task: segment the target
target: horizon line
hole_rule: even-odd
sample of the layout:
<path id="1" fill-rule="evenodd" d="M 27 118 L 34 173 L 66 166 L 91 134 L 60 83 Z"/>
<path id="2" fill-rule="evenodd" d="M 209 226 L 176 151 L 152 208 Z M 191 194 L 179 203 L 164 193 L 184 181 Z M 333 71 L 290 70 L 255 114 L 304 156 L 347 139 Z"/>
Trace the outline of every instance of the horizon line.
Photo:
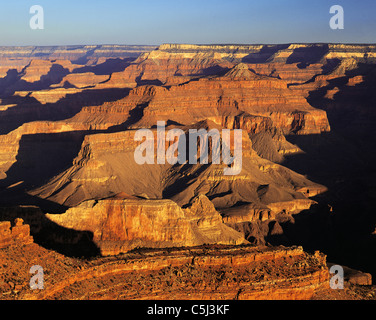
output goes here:
<path id="1" fill-rule="evenodd" d="M 0 45 L 0 49 L 2 47 L 63 47 L 86 46 L 132 46 L 136 47 L 138 46 L 159 47 L 165 45 L 184 45 L 207 46 L 245 46 L 268 45 L 295 45 L 293 44 L 302 45 L 326 45 L 324 44 L 333 45 L 376 45 L 376 42 L 371 43 L 359 42 L 300 42 L 266 43 L 183 43 L 169 42 L 165 42 L 160 44 L 137 44 L 115 43 L 87 44 L 65 44 L 43 45 L 35 45 L 31 44 L 17 45 Z"/>

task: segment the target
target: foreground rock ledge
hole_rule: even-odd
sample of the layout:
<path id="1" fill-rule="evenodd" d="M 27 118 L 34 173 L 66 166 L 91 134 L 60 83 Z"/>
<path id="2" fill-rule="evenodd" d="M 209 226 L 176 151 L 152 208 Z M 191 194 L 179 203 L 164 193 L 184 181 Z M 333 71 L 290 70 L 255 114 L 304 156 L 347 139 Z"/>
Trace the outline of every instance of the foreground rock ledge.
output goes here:
<path id="1" fill-rule="evenodd" d="M 187 248 L 177 248 L 148 250 L 144 249 L 113 257 L 108 257 L 85 261 L 65 257 L 40 247 L 36 243 L 19 248 L 11 247 L 6 250 L 0 250 L 0 255 L 8 254 L 15 255 L 15 250 L 22 255 L 24 261 L 29 258 L 35 263 L 43 264 L 45 273 L 44 290 L 29 290 L 26 278 L 23 284 L 18 284 L 18 292 L 3 293 L 2 297 L 6 299 L 122 299 L 130 300 L 149 299 L 173 300 L 180 299 L 220 300 L 225 299 L 310 299 L 316 291 L 328 288 L 328 270 L 326 266 L 326 257 L 318 252 L 313 255 L 307 253 L 300 247 L 281 247 L 225 246 L 216 245 Z M 27 265 L 17 266 L 19 274 L 27 277 Z M 8 260 L 8 266 L 15 270 L 11 265 L 16 262 Z M 40 261 L 35 261 L 36 254 Z"/>

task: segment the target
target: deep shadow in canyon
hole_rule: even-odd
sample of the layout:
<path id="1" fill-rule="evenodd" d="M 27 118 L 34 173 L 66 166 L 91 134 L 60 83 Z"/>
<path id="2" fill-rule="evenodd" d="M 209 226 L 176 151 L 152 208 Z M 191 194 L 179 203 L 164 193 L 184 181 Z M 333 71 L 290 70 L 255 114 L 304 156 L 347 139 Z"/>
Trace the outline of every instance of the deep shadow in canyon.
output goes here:
<path id="1" fill-rule="evenodd" d="M 15 218 L 22 218 L 24 222 L 30 226 L 30 233 L 33 237 L 35 243 L 47 249 L 53 250 L 66 256 L 81 258 L 88 258 L 100 256 L 100 250 L 93 241 L 93 233 L 89 231 L 79 231 L 63 227 L 48 219 L 45 214 L 53 212 L 57 214 L 64 212 L 69 208 L 47 200 L 32 196 L 24 192 L 9 190 L 1 190 L 1 196 L 3 200 L 5 196 L 9 201 L 5 204 L 0 204 L 0 221 L 9 221 L 13 222 Z M 47 211 L 40 209 L 44 207 Z"/>
<path id="2" fill-rule="evenodd" d="M 14 104 L 15 106 L 4 111 L 0 111 L 0 135 L 7 134 L 21 126 L 22 124 L 37 121 L 56 121 L 68 119 L 72 117 L 81 111 L 84 106 L 97 106 L 107 102 L 115 101 L 123 98 L 129 94 L 130 89 L 123 88 L 121 89 L 92 89 L 84 90 L 81 92 L 65 95 L 67 96 L 54 103 L 43 104 L 34 98 L 29 96 L 23 97 L 11 97 L 2 99 L 4 103 L 10 104 Z"/>
<path id="3" fill-rule="evenodd" d="M 375 233 L 376 219 L 376 172 L 374 166 L 376 159 L 376 142 L 374 136 L 375 110 L 375 68 L 365 69 L 362 65 L 342 79 L 330 82 L 328 86 L 312 92 L 307 100 L 315 107 L 326 110 L 332 128 L 331 132 L 318 135 L 291 135 L 286 137 L 289 141 L 299 146 L 305 153 L 288 156 L 282 164 L 299 173 L 306 175 L 310 180 L 328 186 L 328 191 L 313 198 L 318 204 L 294 217 L 295 223 L 288 222 L 281 224 L 285 233 L 292 244 L 303 245 L 304 249 L 312 251 L 319 250 L 328 255 L 328 261 L 344 265 L 376 275 L 376 261 L 373 256 L 376 249 L 376 237 Z M 362 73 L 365 81 L 354 86 L 347 86 L 348 77 Z M 326 90 L 338 87 L 338 91 L 331 100 L 325 96 Z"/>
<path id="4" fill-rule="evenodd" d="M 69 167 L 79 151 L 84 137 L 88 132 L 77 131 L 52 134 L 25 135 L 21 139 L 16 161 L 7 172 L 7 177 L 0 181 L 0 221 L 12 221 L 16 218 L 22 218 L 26 224 L 30 224 L 30 231 L 36 243 L 48 249 L 54 250 L 67 256 L 86 257 L 97 256 L 101 253 L 92 240 L 93 234 L 87 231 L 78 231 L 62 227 L 46 218 L 45 213 L 63 214 L 69 207 L 28 194 L 27 191 L 46 182 Z"/>

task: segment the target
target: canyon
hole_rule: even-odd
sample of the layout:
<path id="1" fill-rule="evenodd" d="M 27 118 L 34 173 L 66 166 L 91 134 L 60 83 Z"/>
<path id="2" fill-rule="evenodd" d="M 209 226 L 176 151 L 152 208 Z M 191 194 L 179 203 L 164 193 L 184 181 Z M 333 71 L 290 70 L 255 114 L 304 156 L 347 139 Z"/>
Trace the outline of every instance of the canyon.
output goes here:
<path id="1" fill-rule="evenodd" d="M 376 272 L 376 265 L 368 251 L 376 245 L 374 234 L 376 223 L 374 216 L 375 184 L 373 165 L 376 145 L 372 135 L 375 122 L 376 46 L 341 44 L 221 45 L 164 44 L 159 46 L 119 46 L 0 47 L 0 252 L 8 262 L 13 254 L 21 259 L 33 260 L 25 250 L 57 260 L 55 277 L 50 276 L 51 287 L 37 294 L 27 292 L 24 278 L 17 290 L 3 279 L 9 278 L 9 262 L 2 273 L 5 297 L 39 299 L 103 298 L 130 299 L 168 299 L 172 289 L 176 299 L 268 299 L 309 299 L 341 296 L 328 288 L 329 276 L 326 260 L 358 270 L 369 287 Z M 164 163 L 138 164 L 133 157 L 139 144 L 135 136 L 139 129 L 147 129 L 157 142 L 157 121 L 166 122 L 166 132 L 178 128 L 184 137 L 191 129 L 242 130 L 242 168 L 238 175 L 223 175 L 227 163 Z M 158 291 L 152 290 L 152 277 L 157 275 L 160 281 L 170 283 Z M 209 281 L 219 273 L 225 274 L 226 285 L 221 281 L 213 287 Z M 128 284 L 141 277 L 144 287 L 137 290 Z M 90 289 L 99 280 L 106 289 L 102 293 Z M 355 297 L 355 287 L 347 288 L 343 298 Z M 119 278 L 122 274 L 130 275 L 127 284 Z M 127 290 L 121 296 L 114 283 Z M 73 281 L 59 274 L 72 273 Z M 165 151 L 174 142 L 166 142 Z M 186 284 L 190 290 L 181 291 Z"/>

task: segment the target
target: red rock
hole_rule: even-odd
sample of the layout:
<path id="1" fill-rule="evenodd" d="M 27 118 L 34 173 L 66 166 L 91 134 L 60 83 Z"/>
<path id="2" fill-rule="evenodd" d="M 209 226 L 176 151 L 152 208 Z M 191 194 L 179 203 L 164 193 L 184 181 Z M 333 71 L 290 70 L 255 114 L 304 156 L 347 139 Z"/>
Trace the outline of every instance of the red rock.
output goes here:
<path id="1" fill-rule="evenodd" d="M 64 227 L 84 231 L 91 231 L 93 235 L 93 241 L 100 249 L 102 255 L 114 255 L 141 247 L 158 248 L 200 245 L 206 243 L 238 244 L 246 242 L 239 233 L 223 224 L 220 214 L 216 212 L 213 205 L 206 199 L 198 198 L 191 208 L 183 210 L 170 200 L 120 199 L 116 197 L 111 199 L 84 202 L 77 207 L 69 209 L 66 213 L 59 215 L 47 215 L 47 218 Z M 210 207 L 210 211 L 202 209 Z"/>
<path id="2" fill-rule="evenodd" d="M 318 133 L 331 130 L 325 112 L 312 108 L 303 97 L 297 96 L 292 90 L 288 89 L 285 81 L 270 77 L 259 76 L 247 69 L 246 65 L 242 64 L 236 66 L 223 76 L 219 77 L 209 77 L 168 88 L 160 87 L 143 87 L 134 89 L 124 103 L 141 105 L 147 103 L 147 105 L 143 110 L 143 117 L 135 126 L 140 127 L 151 126 L 158 120 L 169 120 L 184 124 L 189 124 L 209 118 L 217 117 L 236 116 L 242 112 L 271 119 L 274 126 L 288 132 L 293 131 L 301 134 Z"/>
<path id="3" fill-rule="evenodd" d="M 0 222 L 0 248 L 4 248 L 8 247 L 12 245 L 27 245 L 33 243 L 33 238 L 30 234 L 30 229 L 29 225 L 24 225 L 22 219 L 18 218 L 15 221 L 15 225 L 11 228 L 11 222 L 7 221 Z"/>

